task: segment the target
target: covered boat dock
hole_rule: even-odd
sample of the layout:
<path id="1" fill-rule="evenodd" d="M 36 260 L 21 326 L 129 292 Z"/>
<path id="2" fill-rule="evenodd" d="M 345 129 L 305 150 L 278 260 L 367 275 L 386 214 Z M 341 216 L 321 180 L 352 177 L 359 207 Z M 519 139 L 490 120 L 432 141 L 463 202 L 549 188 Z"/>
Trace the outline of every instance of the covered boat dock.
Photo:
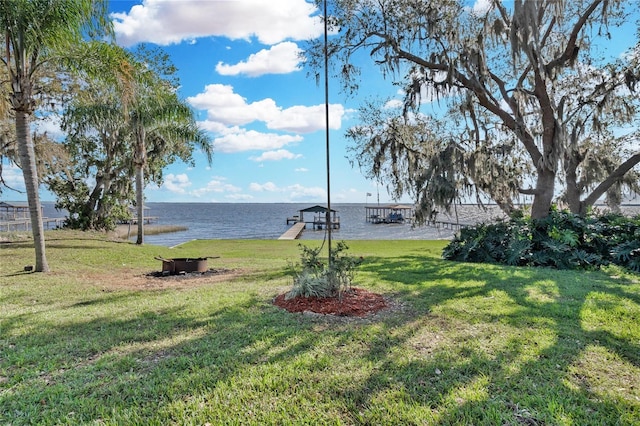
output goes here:
<path id="1" fill-rule="evenodd" d="M 414 206 L 398 204 L 388 205 L 365 206 L 366 216 L 366 221 L 375 224 L 387 224 L 411 222 L 413 220 L 415 211 Z"/>
<path id="2" fill-rule="evenodd" d="M 340 217 L 336 214 L 339 212 L 331 208 L 329 216 L 329 221 L 327 224 L 327 207 L 316 205 L 298 211 L 298 214 L 286 219 L 287 225 L 293 224 L 292 228 L 283 234 L 279 239 L 297 239 L 300 235 L 307 225 L 311 225 L 314 230 L 319 230 L 326 229 L 327 226 L 331 226 L 331 229 L 340 229 Z"/>
<path id="3" fill-rule="evenodd" d="M 327 225 L 327 208 L 320 205 L 316 205 L 298 211 L 298 215 L 287 218 L 287 224 L 294 223 L 303 223 L 312 225 L 314 229 L 324 229 Z M 330 223 L 333 229 L 340 229 L 340 219 L 337 215 L 338 211 L 331 209 L 330 214 Z M 314 217 L 310 218 L 311 214 Z M 307 217 L 305 218 L 305 212 Z"/>

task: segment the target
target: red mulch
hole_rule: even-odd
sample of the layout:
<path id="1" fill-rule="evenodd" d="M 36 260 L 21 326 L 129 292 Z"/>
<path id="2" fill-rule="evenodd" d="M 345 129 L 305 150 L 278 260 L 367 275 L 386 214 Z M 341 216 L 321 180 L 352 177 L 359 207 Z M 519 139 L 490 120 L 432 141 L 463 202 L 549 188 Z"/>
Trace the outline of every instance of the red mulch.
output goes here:
<path id="1" fill-rule="evenodd" d="M 342 297 L 319 298 L 317 297 L 297 297 L 287 300 L 285 298 L 285 293 L 275 297 L 274 304 L 290 312 L 300 312 L 309 311 L 320 314 L 329 314 L 339 316 L 352 316 L 363 317 L 367 315 L 378 311 L 388 306 L 381 295 L 358 288 L 352 288 L 342 293 Z"/>

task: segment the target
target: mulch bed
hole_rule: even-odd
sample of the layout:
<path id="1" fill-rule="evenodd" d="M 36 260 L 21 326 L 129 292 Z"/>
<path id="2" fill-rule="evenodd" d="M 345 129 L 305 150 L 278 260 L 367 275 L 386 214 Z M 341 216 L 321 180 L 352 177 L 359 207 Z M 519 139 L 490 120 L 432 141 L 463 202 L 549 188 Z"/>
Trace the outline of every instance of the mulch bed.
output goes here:
<path id="1" fill-rule="evenodd" d="M 352 288 L 342 293 L 341 297 L 320 298 L 316 297 L 296 297 L 289 300 L 285 299 L 286 294 L 281 294 L 274 299 L 273 304 L 290 312 L 313 312 L 319 314 L 341 316 L 348 316 L 363 317 L 377 312 L 387 307 L 387 304 L 383 296 L 358 288 Z"/>

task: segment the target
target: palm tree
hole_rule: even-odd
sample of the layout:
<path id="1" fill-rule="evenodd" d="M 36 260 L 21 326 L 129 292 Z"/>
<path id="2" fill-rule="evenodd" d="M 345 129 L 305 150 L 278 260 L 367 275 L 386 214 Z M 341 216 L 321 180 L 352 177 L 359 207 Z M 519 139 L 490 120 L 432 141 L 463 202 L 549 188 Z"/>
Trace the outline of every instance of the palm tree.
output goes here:
<path id="1" fill-rule="evenodd" d="M 189 159 L 194 146 L 203 150 L 210 164 L 212 156 L 212 150 L 209 137 L 197 126 L 193 112 L 186 103 L 178 98 L 175 93 L 160 84 L 153 92 L 143 94 L 137 98 L 129 115 L 130 119 L 131 130 L 135 145 L 134 161 L 135 171 L 137 222 L 138 227 L 136 244 L 144 244 L 144 225 L 143 214 L 145 175 L 145 169 L 150 173 L 161 173 L 162 167 L 166 164 L 164 159 L 177 156 L 185 160 Z M 148 166 L 153 163 L 153 168 Z M 149 157 L 153 157 L 151 163 Z"/>
<path id="2" fill-rule="evenodd" d="M 113 46 L 100 56 L 117 65 L 107 67 L 120 69 L 114 78 L 106 78 L 95 70 L 66 109 L 63 124 L 69 134 L 66 144 L 74 161 L 73 167 L 50 180 L 50 187 L 63 201 L 64 207 L 79 214 L 79 221 L 74 226 L 93 228 L 110 226 L 110 222 L 104 220 L 118 204 L 134 202 L 129 193 L 131 181 L 135 181 L 138 212 L 138 244 L 143 243 L 143 191 L 145 184 L 150 181 L 161 183 L 163 168 L 178 159 L 193 164 L 193 149 L 199 147 L 211 162 L 210 139 L 197 126 L 192 110 L 177 97 L 175 89 L 178 83 L 174 77 L 175 69 L 164 52 L 142 48 L 132 53 Z M 87 186 L 86 181 L 94 181 L 93 190 Z"/>
<path id="3" fill-rule="evenodd" d="M 176 70 L 166 53 L 143 45 L 130 56 L 128 62 L 131 78 L 124 81 L 119 90 L 134 149 L 133 163 L 135 168 L 136 204 L 138 221 L 137 244 L 144 244 L 144 197 L 145 171 L 156 181 L 161 181 L 163 167 L 172 162 L 176 157 L 188 162 L 192 160 L 191 155 L 194 148 L 200 148 L 211 164 L 212 154 L 211 141 L 205 132 L 198 127 L 193 110 L 176 94 L 178 82 L 174 74 Z"/>
<path id="4" fill-rule="evenodd" d="M 39 90 L 37 77 L 37 72 L 43 64 L 61 59 L 83 41 L 86 34 L 102 35 L 111 33 L 107 0 L 0 0 L 0 30 L 5 34 L 5 50 L 2 62 L 9 77 L 9 86 L 7 90 L 15 118 L 16 136 L 20 161 L 26 188 L 36 256 L 35 272 L 48 272 L 49 268 L 46 257 L 41 208 L 38 190 L 39 184 L 36 166 L 36 156 L 30 130 L 30 125 L 36 106 L 35 96 Z"/>

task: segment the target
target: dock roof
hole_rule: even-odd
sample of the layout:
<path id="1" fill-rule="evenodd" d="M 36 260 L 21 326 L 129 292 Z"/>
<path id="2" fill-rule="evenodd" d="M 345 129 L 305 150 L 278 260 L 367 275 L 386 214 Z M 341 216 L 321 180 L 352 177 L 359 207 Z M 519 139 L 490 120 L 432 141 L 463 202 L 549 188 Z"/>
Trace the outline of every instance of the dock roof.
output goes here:
<path id="1" fill-rule="evenodd" d="M 316 205 L 314 206 L 299 210 L 301 211 L 299 212 L 311 212 L 315 213 L 324 212 L 326 213 L 327 209 L 328 208 L 320 205 Z M 337 212 L 336 210 L 332 209 L 331 208 L 331 212 Z"/>

